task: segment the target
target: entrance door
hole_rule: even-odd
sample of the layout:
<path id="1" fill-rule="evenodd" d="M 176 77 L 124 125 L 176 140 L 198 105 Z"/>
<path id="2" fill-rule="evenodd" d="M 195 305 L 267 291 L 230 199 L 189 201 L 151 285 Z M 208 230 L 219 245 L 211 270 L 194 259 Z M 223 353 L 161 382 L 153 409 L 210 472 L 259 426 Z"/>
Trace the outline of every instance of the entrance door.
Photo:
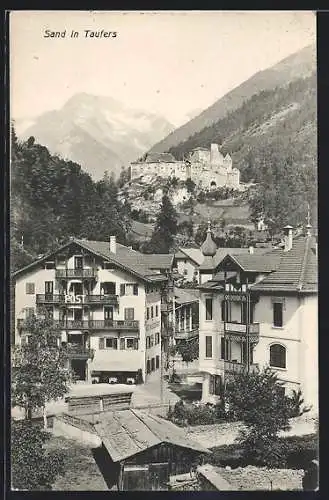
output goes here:
<path id="1" fill-rule="evenodd" d="M 86 379 L 86 362 L 85 360 L 73 359 L 71 361 L 71 368 L 78 380 L 85 381 Z"/>
<path id="2" fill-rule="evenodd" d="M 155 463 L 157 464 L 129 465 L 124 466 L 123 479 L 123 485 L 122 490 L 127 491 L 153 491 L 168 490 L 167 484 L 169 480 L 169 468 L 168 463 Z"/>

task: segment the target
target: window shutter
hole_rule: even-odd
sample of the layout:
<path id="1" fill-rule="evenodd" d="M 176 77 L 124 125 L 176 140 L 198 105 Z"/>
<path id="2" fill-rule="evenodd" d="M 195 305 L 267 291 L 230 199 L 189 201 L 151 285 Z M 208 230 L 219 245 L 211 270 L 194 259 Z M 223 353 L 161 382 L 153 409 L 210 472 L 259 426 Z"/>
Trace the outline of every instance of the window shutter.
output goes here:
<path id="1" fill-rule="evenodd" d="M 138 295 L 138 284 L 134 284 L 133 287 L 133 295 Z"/>
<path id="2" fill-rule="evenodd" d="M 105 338 L 99 338 L 99 349 L 101 350 L 105 348 Z"/>
<path id="3" fill-rule="evenodd" d="M 125 284 L 120 284 L 120 296 L 124 296 L 125 294 Z"/>
<path id="4" fill-rule="evenodd" d="M 134 339 L 134 349 L 138 350 L 138 339 Z"/>
<path id="5" fill-rule="evenodd" d="M 122 338 L 120 340 L 120 350 L 125 350 L 125 340 L 126 339 Z"/>

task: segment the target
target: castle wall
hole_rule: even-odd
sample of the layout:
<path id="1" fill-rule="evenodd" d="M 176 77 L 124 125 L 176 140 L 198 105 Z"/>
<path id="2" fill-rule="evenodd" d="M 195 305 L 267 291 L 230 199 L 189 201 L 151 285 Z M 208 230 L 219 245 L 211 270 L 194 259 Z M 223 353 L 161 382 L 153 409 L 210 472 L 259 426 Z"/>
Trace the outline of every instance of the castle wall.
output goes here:
<path id="1" fill-rule="evenodd" d="M 199 186 L 206 188 L 211 188 L 211 183 L 215 183 L 212 187 L 225 187 L 238 188 L 240 183 L 240 172 L 237 168 L 232 168 L 232 157 L 228 154 L 224 157 L 218 148 L 218 144 L 212 144 L 210 150 L 197 149 L 191 153 L 189 165 L 183 161 L 167 162 L 135 162 L 131 163 L 131 179 L 144 175 L 159 176 L 165 178 L 175 177 L 185 182 L 189 177 Z"/>

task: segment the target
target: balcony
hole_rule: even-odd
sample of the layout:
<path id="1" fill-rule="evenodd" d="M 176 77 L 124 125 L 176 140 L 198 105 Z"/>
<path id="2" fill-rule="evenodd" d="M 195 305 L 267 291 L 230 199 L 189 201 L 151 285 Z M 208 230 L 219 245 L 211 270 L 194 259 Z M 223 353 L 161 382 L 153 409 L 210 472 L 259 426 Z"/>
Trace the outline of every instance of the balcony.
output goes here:
<path id="1" fill-rule="evenodd" d="M 190 339 L 198 337 L 199 333 L 199 331 L 198 329 L 186 330 L 183 329 L 175 331 L 175 336 L 174 334 L 175 339 L 187 339 L 185 340 Z"/>
<path id="2" fill-rule="evenodd" d="M 81 344 L 75 343 L 69 343 L 62 347 L 67 350 L 66 351 L 68 355 L 69 358 L 82 359 L 92 359 L 94 356 L 94 350 Z"/>
<path id="3" fill-rule="evenodd" d="M 91 268 L 82 268 L 80 269 L 56 269 L 55 273 L 55 277 L 58 279 L 73 279 L 71 278 L 84 279 L 88 278 L 95 279 L 97 276 L 97 269 Z"/>
<path id="4" fill-rule="evenodd" d="M 225 372 L 226 372 L 230 374 L 241 373 L 246 372 L 247 368 L 246 364 L 232 361 L 225 361 L 224 364 Z M 251 364 L 249 368 L 250 369 L 250 373 L 255 373 L 259 371 L 259 365 L 257 364 Z"/>
<path id="5" fill-rule="evenodd" d="M 55 323 L 59 328 L 67 330 L 115 330 L 115 331 L 119 330 L 138 331 L 139 329 L 139 321 L 135 320 L 64 320 L 60 321 L 55 321 Z"/>
<path id="6" fill-rule="evenodd" d="M 139 331 L 139 320 L 54 320 L 53 322 L 54 326 L 63 330 L 87 330 L 128 331 Z M 17 319 L 17 329 L 24 329 L 25 325 L 25 319 Z"/>
<path id="7" fill-rule="evenodd" d="M 247 330 L 247 325 L 243 323 L 233 322 L 224 322 L 224 331 L 225 335 L 233 338 L 236 337 L 236 340 L 240 341 L 246 338 Z M 250 323 L 249 326 L 249 340 L 254 343 L 259 341 L 259 323 Z"/>
<path id="8" fill-rule="evenodd" d="M 65 303 L 69 305 L 72 304 L 101 305 L 118 305 L 118 295 L 85 295 L 67 296 L 64 294 L 36 294 L 36 301 L 37 305 L 48 304 L 63 304 Z"/>

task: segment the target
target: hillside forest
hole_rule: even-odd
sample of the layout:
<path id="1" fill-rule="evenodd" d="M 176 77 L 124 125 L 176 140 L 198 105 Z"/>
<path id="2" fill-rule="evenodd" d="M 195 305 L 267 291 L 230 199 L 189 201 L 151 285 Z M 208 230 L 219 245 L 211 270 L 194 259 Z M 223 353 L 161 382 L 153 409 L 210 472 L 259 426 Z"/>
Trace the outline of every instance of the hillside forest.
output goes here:
<path id="1" fill-rule="evenodd" d="M 220 143 L 223 154 L 229 153 L 233 158 L 233 164 L 240 170 L 242 182 L 255 182 L 257 186 L 249 197 L 253 221 L 262 213 L 270 225 L 279 229 L 288 223 L 294 226 L 305 222 L 308 203 L 311 207 L 313 228 L 317 223 L 317 183 L 316 84 L 316 77 L 314 73 L 311 77 L 298 79 L 286 86 L 278 87 L 273 90 L 263 91 L 253 96 L 238 109 L 212 125 L 193 135 L 187 140 L 168 150 L 177 158 L 181 158 L 196 147 L 209 147 L 211 143 Z"/>

